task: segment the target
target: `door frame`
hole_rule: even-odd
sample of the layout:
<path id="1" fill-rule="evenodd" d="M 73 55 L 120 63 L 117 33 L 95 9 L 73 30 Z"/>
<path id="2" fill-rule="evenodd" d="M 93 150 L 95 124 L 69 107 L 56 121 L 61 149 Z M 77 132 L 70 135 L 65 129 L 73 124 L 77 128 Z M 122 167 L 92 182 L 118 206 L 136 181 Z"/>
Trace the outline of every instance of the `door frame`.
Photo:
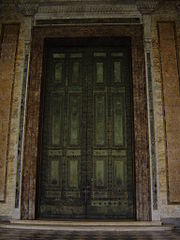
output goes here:
<path id="1" fill-rule="evenodd" d="M 117 38 L 129 37 L 131 40 L 132 75 L 133 101 L 132 105 L 134 117 L 134 158 L 136 194 L 136 220 L 146 221 L 151 220 L 150 174 L 149 149 L 148 138 L 149 140 L 148 131 L 147 97 L 146 94 L 145 67 L 143 40 L 143 30 L 141 25 L 135 25 L 119 26 L 115 25 L 109 26 L 73 26 L 51 27 L 34 27 L 32 35 L 30 71 L 28 91 L 28 96 L 26 120 L 26 125 L 23 168 L 22 183 L 21 208 L 21 219 L 36 219 L 36 201 L 38 169 L 39 162 L 38 158 L 39 154 L 39 139 L 41 128 L 40 122 L 41 116 L 41 110 L 42 88 L 44 76 L 42 69 L 45 55 L 45 40 L 48 38 L 90 38 L 94 37 L 105 38 Z"/>

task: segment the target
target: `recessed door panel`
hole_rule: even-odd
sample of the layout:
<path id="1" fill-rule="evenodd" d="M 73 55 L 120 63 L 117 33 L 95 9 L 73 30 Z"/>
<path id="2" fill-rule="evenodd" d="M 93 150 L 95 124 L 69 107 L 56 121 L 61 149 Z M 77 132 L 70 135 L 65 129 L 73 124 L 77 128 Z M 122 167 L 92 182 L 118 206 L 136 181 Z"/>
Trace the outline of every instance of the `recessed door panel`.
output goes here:
<path id="1" fill-rule="evenodd" d="M 47 73 L 45 87 L 42 143 L 42 155 L 40 190 L 39 216 L 43 218 L 134 218 L 134 212 L 133 167 L 132 140 L 131 94 L 130 68 L 128 54 L 128 49 L 124 48 L 77 48 L 50 48 L 48 52 Z"/>
<path id="2" fill-rule="evenodd" d="M 124 146 L 125 144 L 125 134 L 126 136 L 125 127 L 125 106 L 124 104 L 125 100 L 125 96 L 124 92 L 120 92 L 122 93 L 117 93 L 112 95 L 112 100 L 113 108 L 112 106 L 113 118 L 113 130 L 112 128 L 113 134 L 113 145 L 116 146 Z"/>
<path id="3" fill-rule="evenodd" d="M 95 132 L 94 130 L 95 140 L 95 144 L 103 146 L 105 144 L 106 140 L 106 136 L 105 132 L 106 126 L 106 108 L 105 95 L 100 94 L 96 94 L 94 98 L 94 112 L 95 110 L 94 116 L 94 120 L 95 120 L 94 124 Z"/>
<path id="4" fill-rule="evenodd" d="M 76 146 L 78 146 L 80 143 L 80 132 L 81 110 L 81 96 L 77 94 L 70 94 L 69 97 L 69 107 L 68 105 L 69 111 L 69 145 Z"/>
<path id="5" fill-rule="evenodd" d="M 50 105 L 51 113 L 51 125 L 49 129 L 51 132 L 50 131 L 51 138 L 51 142 L 53 146 L 59 146 L 61 144 L 62 128 L 62 121 L 63 115 L 62 117 L 63 100 L 63 96 L 59 94 L 56 93 L 51 96 L 51 107 Z"/>
<path id="6" fill-rule="evenodd" d="M 82 91 L 83 85 L 81 80 L 83 75 L 83 60 L 82 62 L 83 54 L 79 52 L 72 54 L 65 51 L 59 51 L 49 50 L 47 68 L 47 74 L 45 86 L 44 107 L 43 129 L 42 140 L 42 158 L 40 190 L 40 195 L 39 216 L 43 218 L 74 218 L 85 217 L 85 206 L 81 190 L 81 186 L 85 184 L 83 179 L 82 166 L 85 161 L 85 157 L 82 153 L 83 146 L 82 135 L 86 129 L 82 127 L 82 111 L 84 107 L 82 100 Z"/>

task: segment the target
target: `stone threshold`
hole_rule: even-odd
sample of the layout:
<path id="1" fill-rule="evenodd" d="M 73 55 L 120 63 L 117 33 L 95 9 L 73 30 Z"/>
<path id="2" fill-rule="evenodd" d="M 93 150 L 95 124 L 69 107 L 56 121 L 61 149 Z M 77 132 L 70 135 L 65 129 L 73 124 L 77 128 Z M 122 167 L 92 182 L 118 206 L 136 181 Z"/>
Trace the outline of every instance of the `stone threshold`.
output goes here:
<path id="1" fill-rule="evenodd" d="M 0 223 L 0 228 L 23 229 L 33 230 L 66 231 L 74 231 L 95 232 L 101 231 L 108 232 L 112 232 L 117 231 L 115 232 L 138 231 L 164 231 L 171 230 L 175 227 L 172 225 L 164 225 L 159 221 L 112 221 L 80 220 L 73 220 L 75 221 L 69 220 L 66 221 L 62 220 L 58 221 L 46 220 L 11 220 L 10 223 Z"/>

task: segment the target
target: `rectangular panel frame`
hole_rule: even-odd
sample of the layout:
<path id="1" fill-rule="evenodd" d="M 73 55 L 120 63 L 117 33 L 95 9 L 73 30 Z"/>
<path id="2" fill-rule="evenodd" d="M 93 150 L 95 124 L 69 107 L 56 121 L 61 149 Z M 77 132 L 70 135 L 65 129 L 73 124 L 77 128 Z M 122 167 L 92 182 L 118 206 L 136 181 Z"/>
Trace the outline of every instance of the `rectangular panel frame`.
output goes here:
<path id="1" fill-rule="evenodd" d="M 65 59 L 58 59 L 57 61 L 57 59 L 52 62 L 54 62 L 53 67 L 53 74 L 54 72 L 53 77 L 53 82 L 57 84 L 56 85 L 64 86 L 65 85 L 66 77 L 65 61 Z M 56 64 L 61 64 L 62 68 L 62 74 L 61 81 L 57 81 L 55 75 L 56 74 L 55 69 Z"/>
<path id="2" fill-rule="evenodd" d="M 115 144 L 115 140 L 114 138 L 115 138 L 114 133 L 112 137 L 113 137 L 113 144 L 114 147 L 118 147 L 125 148 L 127 145 L 126 137 L 127 139 L 126 132 L 126 127 L 125 129 L 126 123 L 126 114 L 125 101 L 126 97 L 125 94 L 124 89 L 120 90 L 119 92 L 115 91 L 112 92 L 112 108 L 113 112 L 112 115 L 113 123 L 112 125 L 114 130 L 113 133 L 115 132 L 114 125 L 114 111 L 115 113 L 114 108 L 114 98 L 116 97 L 120 97 L 122 102 L 122 109 L 124 110 L 122 114 L 123 115 L 122 118 L 123 118 L 122 123 L 124 123 L 123 128 L 123 133 L 124 131 L 123 138 L 123 144 Z"/>
<path id="3" fill-rule="evenodd" d="M 71 147 L 80 147 L 81 139 L 80 141 L 81 133 L 81 121 L 80 123 L 82 112 L 82 108 L 81 104 L 79 104 L 81 103 L 82 95 L 81 93 L 74 93 L 72 92 L 68 94 L 68 106 L 69 104 L 68 110 L 69 108 L 68 115 L 68 127 L 69 125 L 68 130 L 68 145 Z M 78 136 L 78 140 L 77 144 L 72 144 L 70 139 L 71 133 L 71 118 L 70 103 L 70 99 L 72 96 L 79 97 L 80 99 L 80 103 L 78 104 L 79 115 L 78 120 L 79 118 L 79 125 Z"/>
<path id="4" fill-rule="evenodd" d="M 122 186 L 122 188 L 123 190 L 128 187 L 124 185 L 126 184 L 124 183 L 127 183 L 127 166 L 126 161 L 127 163 L 127 159 L 128 158 L 119 156 L 117 157 L 118 156 L 114 157 L 113 155 L 112 159 L 113 171 L 113 177 L 112 175 L 113 179 L 112 178 L 113 187 L 114 191 L 116 189 L 120 189 L 120 191 Z M 116 161 L 119 162 L 123 163 L 123 173 L 124 181 L 121 186 L 120 188 L 118 188 L 115 186 L 115 182 L 113 180 L 115 176 L 115 163 Z"/>
<path id="5" fill-rule="evenodd" d="M 73 58 L 73 57 L 69 59 L 70 63 L 70 67 L 72 71 L 68 73 L 69 79 L 69 84 L 70 82 L 69 86 L 77 86 L 81 87 L 82 85 L 82 61 L 83 53 L 81 58 L 76 58 L 78 57 Z M 73 67 L 75 63 L 78 63 L 79 65 L 79 69 L 78 73 L 79 77 L 79 81 L 75 82 L 73 82 Z"/>
<path id="6" fill-rule="evenodd" d="M 94 136 L 94 146 L 97 147 L 106 147 L 107 143 L 107 136 L 106 132 L 107 126 L 107 111 L 106 113 L 107 98 L 106 94 L 102 92 L 94 92 L 93 102 L 94 108 L 94 120 L 93 118 L 94 124 L 93 134 Z M 97 144 L 96 139 L 96 132 L 97 134 L 96 127 L 97 129 L 96 122 L 96 110 L 97 112 L 96 103 L 96 97 L 98 97 L 99 96 L 104 97 L 104 115 L 103 113 L 104 117 L 104 143 L 102 144 Z"/>
<path id="7" fill-rule="evenodd" d="M 93 179 L 92 184 L 93 182 L 93 187 L 92 192 L 95 191 L 99 191 L 97 190 L 101 191 L 106 192 L 108 187 L 108 171 L 107 173 L 108 166 L 107 168 L 108 164 L 108 157 L 95 156 L 97 157 L 93 157 L 93 170 L 94 176 L 93 174 Z M 97 186 L 96 183 L 96 162 L 98 161 L 104 161 L 104 186 Z"/>
<path id="8" fill-rule="evenodd" d="M 49 122 L 51 127 L 53 123 L 53 117 L 54 105 L 55 107 L 54 101 L 58 99 L 60 102 L 61 100 L 61 104 L 59 104 L 60 110 L 60 132 L 59 137 L 60 135 L 59 144 L 53 144 L 52 137 L 52 135 L 53 133 L 49 131 L 48 130 L 49 134 L 49 139 L 51 139 L 51 146 L 54 147 L 62 147 L 62 140 L 64 129 L 63 131 L 63 127 L 64 117 L 63 119 L 64 113 L 64 94 L 61 92 L 52 92 L 50 96 L 51 97 L 51 101 L 49 103 L 50 110 L 51 112 Z M 51 129 L 50 127 L 49 130 Z M 52 100 L 52 104 L 51 102 Z"/>

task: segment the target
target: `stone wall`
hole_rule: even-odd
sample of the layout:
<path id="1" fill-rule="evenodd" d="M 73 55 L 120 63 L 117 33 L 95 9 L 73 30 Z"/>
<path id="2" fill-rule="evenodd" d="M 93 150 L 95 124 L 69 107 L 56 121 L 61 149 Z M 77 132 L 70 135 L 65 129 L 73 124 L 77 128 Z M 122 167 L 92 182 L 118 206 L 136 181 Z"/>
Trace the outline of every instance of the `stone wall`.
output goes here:
<path id="1" fill-rule="evenodd" d="M 14 11 L 5 11 L 5 10 L 0 13 L 0 30 L 5 29 L 4 43 L 2 37 L 1 47 L 2 45 L 0 64 L 1 73 L 0 76 L 0 103 L 1 101 L 0 110 L 0 128 L 1 133 L 0 140 L 1 165 L 0 172 L 0 184 L 1 182 L 0 193 L 1 198 L 0 201 L 0 218 L 8 218 L 13 216 L 15 212 L 15 200 L 16 178 L 16 169 L 18 140 L 19 124 L 19 115 L 21 95 L 21 90 L 23 67 L 23 18 L 19 15 L 14 13 Z"/>
<path id="2" fill-rule="evenodd" d="M 178 56 L 180 57 L 180 17 L 178 14 L 177 6 L 175 1 L 169 2 L 167 1 L 152 15 L 152 39 L 153 47 L 152 51 L 153 55 L 153 84 L 155 127 L 158 168 L 159 186 L 159 201 L 158 201 L 160 216 L 161 218 L 175 218 L 180 216 L 180 148 L 179 144 L 180 132 L 180 100 L 179 77 L 178 65 L 179 61 Z"/>

